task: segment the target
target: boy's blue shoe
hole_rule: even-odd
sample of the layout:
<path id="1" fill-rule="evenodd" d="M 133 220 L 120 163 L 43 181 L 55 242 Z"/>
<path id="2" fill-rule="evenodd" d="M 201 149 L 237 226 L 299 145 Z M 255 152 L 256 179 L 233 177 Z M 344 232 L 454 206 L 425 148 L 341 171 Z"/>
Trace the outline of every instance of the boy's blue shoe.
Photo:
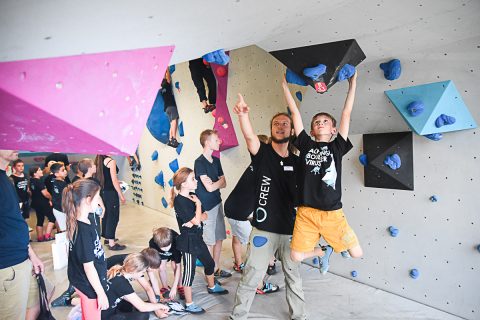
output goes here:
<path id="1" fill-rule="evenodd" d="M 346 259 L 350 259 L 351 257 L 348 251 L 342 251 L 341 253 L 342 257 Z"/>
<path id="2" fill-rule="evenodd" d="M 205 310 L 202 308 L 198 306 L 194 303 L 193 303 L 190 305 L 185 307 L 185 311 L 194 314 L 200 314 L 205 313 Z"/>
<path id="3" fill-rule="evenodd" d="M 329 259 L 332 253 L 333 253 L 333 249 L 331 246 L 327 245 L 323 250 L 324 252 L 324 256 L 320 257 L 319 258 L 319 266 L 321 274 L 324 275 L 328 272 L 329 266 Z"/>
<path id="4" fill-rule="evenodd" d="M 217 294 L 219 295 L 228 294 L 228 290 L 224 289 L 224 288 L 217 284 L 214 284 L 216 285 L 212 288 L 207 288 L 208 293 L 211 294 Z"/>

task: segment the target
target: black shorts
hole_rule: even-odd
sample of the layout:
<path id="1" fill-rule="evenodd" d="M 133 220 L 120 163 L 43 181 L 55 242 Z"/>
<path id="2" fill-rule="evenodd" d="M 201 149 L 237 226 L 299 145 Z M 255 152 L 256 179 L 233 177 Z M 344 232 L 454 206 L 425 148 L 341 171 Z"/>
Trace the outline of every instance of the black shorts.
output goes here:
<path id="1" fill-rule="evenodd" d="M 177 107 L 171 106 L 167 106 L 169 107 L 166 107 L 165 111 L 167 115 L 170 122 L 179 118 L 179 116 L 178 112 Z"/>

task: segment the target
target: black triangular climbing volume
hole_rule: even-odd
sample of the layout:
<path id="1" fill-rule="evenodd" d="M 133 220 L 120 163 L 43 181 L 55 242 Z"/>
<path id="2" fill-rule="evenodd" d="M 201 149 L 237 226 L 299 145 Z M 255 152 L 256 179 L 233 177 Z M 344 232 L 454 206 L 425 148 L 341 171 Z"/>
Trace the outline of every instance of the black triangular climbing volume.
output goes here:
<path id="1" fill-rule="evenodd" d="M 314 45 L 275 51 L 270 52 L 272 55 L 288 68 L 304 79 L 307 83 L 319 92 L 324 93 L 317 90 L 313 80 L 303 75 L 303 69 L 313 67 L 322 64 L 326 65 L 327 69 L 317 82 L 321 82 L 325 83 L 327 90 L 337 82 L 337 75 L 341 68 L 346 64 L 356 66 L 362 62 L 366 57 L 364 53 L 358 44 L 355 39 L 346 40 Z"/>
<path id="2" fill-rule="evenodd" d="M 394 133 L 368 134 L 363 135 L 363 148 L 368 160 L 368 164 L 364 168 L 364 181 L 366 187 L 373 187 L 391 189 L 410 190 L 414 190 L 413 153 L 413 138 L 411 132 L 398 132 Z M 385 157 L 394 153 L 399 154 L 401 161 L 401 167 L 396 170 L 390 168 L 383 163 Z"/>

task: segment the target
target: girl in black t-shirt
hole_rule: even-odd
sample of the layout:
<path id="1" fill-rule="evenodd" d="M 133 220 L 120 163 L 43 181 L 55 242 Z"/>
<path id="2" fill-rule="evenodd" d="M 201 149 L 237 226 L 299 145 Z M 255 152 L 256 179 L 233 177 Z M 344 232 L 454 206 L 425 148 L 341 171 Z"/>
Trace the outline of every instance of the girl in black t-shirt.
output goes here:
<path id="1" fill-rule="evenodd" d="M 69 185 L 63 190 L 62 207 L 67 216 L 67 235 L 70 242 L 70 248 L 68 266 L 68 277 L 71 283 L 80 297 L 83 316 L 86 319 L 100 320 L 101 316 L 101 310 L 107 310 L 109 305 L 105 290 L 107 286 L 106 278 L 107 274 L 107 270 L 104 251 L 100 241 L 100 238 L 95 226 L 89 218 L 89 214 L 97 208 L 100 200 L 100 186 L 93 181 L 84 179 Z"/>
<path id="2" fill-rule="evenodd" d="M 37 166 L 33 166 L 29 168 L 30 182 L 30 187 L 32 194 L 32 201 L 31 205 L 35 210 L 37 218 L 37 226 L 36 224 L 37 238 L 38 242 L 48 241 L 54 239 L 51 235 L 54 224 L 56 220 L 53 214 L 52 205 L 52 196 L 47 190 L 45 185 L 41 178 L 43 177 L 43 173 L 41 169 Z M 44 235 L 43 231 L 43 226 L 45 217 L 47 217 L 49 221 Z"/>
<path id="3" fill-rule="evenodd" d="M 177 247 L 182 253 L 184 269 L 182 281 L 184 288 L 186 307 L 185 311 L 198 314 L 206 311 L 193 303 L 191 287 L 194 279 L 196 263 L 197 258 L 204 264 L 204 271 L 208 285 L 208 293 L 213 294 L 226 294 L 229 292 L 219 285 L 214 283 L 214 271 L 215 263 L 202 237 L 203 231 L 203 221 L 207 220 L 207 215 L 204 211 L 200 201 L 197 196 L 193 193 L 197 187 L 197 182 L 193 170 L 189 168 L 183 167 L 176 172 L 173 177 L 173 183 L 174 187 L 171 191 L 172 206 L 174 207 L 175 212 L 180 231 L 180 235 L 177 238 Z M 178 196 L 174 191 L 177 190 Z"/>
<path id="4" fill-rule="evenodd" d="M 123 262 L 123 265 L 115 265 L 108 270 L 108 289 L 107 294 L 109 305 L 108 309 L 102 311 L 101 320 L 118 320 L 122 319 L 137 320 L 149 319 L 149 313 L 153 310 L 158 318 L 164 318 L 168 316 L 169 307 L 162 304 L 144 302 L 135 292 L 130 282 L 133 280 L 139 280 L 147 270 L 149 263 L 145 256 L 141 253 L 132 253 L 127 256 Z M 122 300 L 126 301 L 139 311 L 121 311 L 117 308 Z M 124 310 L 128 308 L 121 308 Z"/>

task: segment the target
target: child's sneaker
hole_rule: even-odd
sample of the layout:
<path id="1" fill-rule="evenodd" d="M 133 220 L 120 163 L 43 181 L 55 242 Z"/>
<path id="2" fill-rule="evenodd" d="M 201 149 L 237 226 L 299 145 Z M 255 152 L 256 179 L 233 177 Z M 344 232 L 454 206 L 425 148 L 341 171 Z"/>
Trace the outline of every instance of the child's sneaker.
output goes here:
<path id="1" fill-rule="evenodd" d="M 235 263 L 234 262 L 233 269 L 236 271 L 241 273 L 241 271 L 242 273 L 245 266 L 245 265 L 246 264 L 242 263 L 239 265 L 238 265 Z"/>
<path id="2" fill-rule="evenodd" d="M 215 284 L 213 288 L 208 288 L 207 286 L 207 290 L 209 294 L 216 294 L 221 295 L 228 294 L 228 290 L 225 289 L 219 285 Z"/>
<path id="3" fill-rule="evenodd" d="M 177 291 L 181 300 L 185 300 L 185 295 L 184 288 L 182 285 L 181 287 L 177 287 Z"/>
<path id="4" fill-rule="evenodd" d="M 262 295 L 276 292 L 279 290 L 279 286 L 265 281 L 262 289 L 256 289 L 256 294 L 258 294 Z"/>
<path id="5" fill-rule="evenodd" d="M 205 310 L 202 308 L 198 306 L 194 303 L 193 303 L 190 305 L 185 307 L 185 311 L 194 314 L 201 314 L 205 313 Z"/>
<path id="6" fill-rule="evenodd" d="M 227 278 L 232 276 L 232 274 L 224 270 L 220 269 L 219 268 L 216 272 L 215 270 L 214 276 L 216 277 L 223 278 Z"/>
<path id="7" fill-rule="evenodd" d="M 328 246 L 323 247 L 324 255 L 325 256 L 319 257 L 319 266 L 321 274 L 324 275 L 328 272 L 329 266 L 329 259 L 333 251 L 333 249 L 331 246 L 327 245 Z"/>
<path id="8" fill-rule="evenodd" d="M 348 251 L 342 251 L 341 253 L 342 257 L 346 259 L 350 259 L 351 257 Z"/>

